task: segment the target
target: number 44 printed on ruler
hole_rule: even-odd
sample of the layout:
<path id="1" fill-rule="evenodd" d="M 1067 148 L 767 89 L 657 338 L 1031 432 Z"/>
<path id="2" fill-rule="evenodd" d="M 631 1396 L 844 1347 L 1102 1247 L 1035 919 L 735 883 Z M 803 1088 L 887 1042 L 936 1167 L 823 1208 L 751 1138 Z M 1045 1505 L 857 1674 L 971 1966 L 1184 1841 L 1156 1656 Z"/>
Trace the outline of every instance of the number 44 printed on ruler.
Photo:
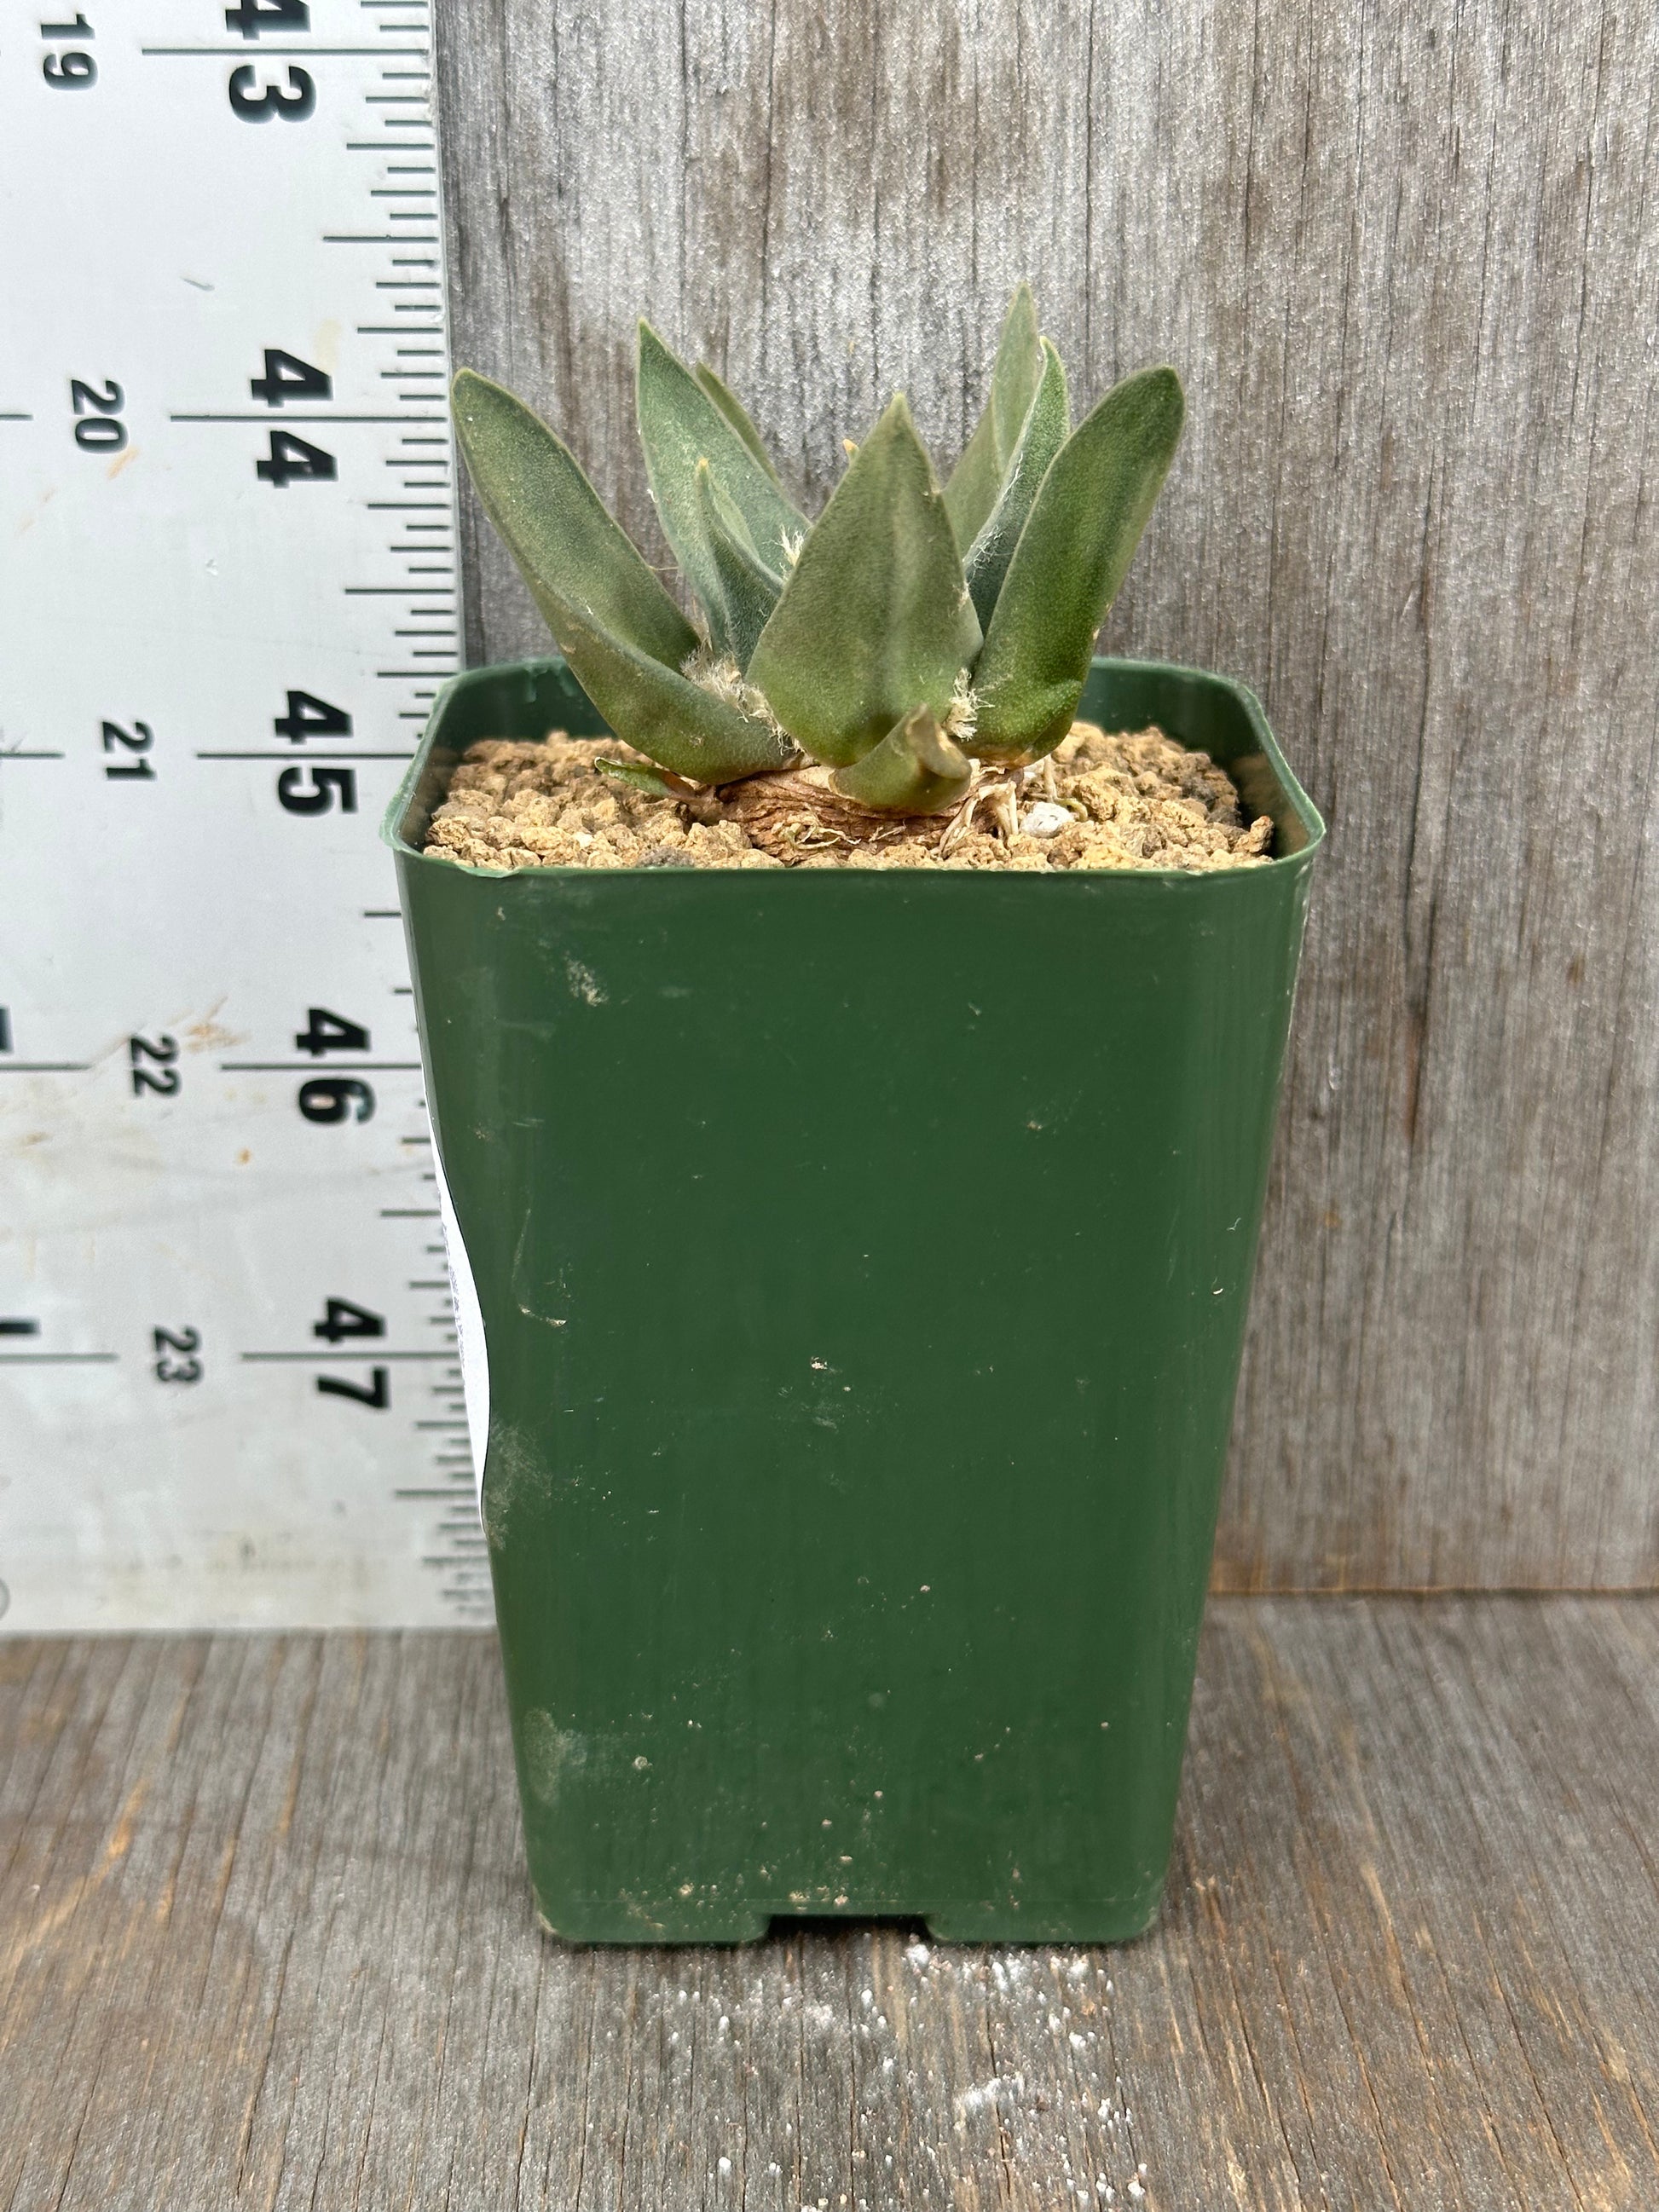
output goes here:
<path id="1" fill-rule="evenodd" d="M 250 380 L 251 394 L 272 409 L 299 400 L 328 401 L 332 396 L 332 382 L 329 374 L 282 349 L 266 348 L 264 354 L 264 374 Z M 274 428 L 270 432 L 268 455 L 256 462 L 257 477 L 281 489 L 294 480 L 333 481 L 337 474 L 333 455 L 289 431 Z"/>

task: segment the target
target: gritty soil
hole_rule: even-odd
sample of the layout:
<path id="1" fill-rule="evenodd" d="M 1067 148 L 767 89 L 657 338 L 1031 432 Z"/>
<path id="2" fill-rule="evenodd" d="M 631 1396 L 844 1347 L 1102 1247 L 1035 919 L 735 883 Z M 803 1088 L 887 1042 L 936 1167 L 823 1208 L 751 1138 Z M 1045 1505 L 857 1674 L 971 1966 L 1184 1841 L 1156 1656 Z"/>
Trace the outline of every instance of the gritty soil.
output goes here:
<path id="1" fill-rule="evenodd" d="M 665 797 L 641 791 L 606 775 L 595 763 L 606 760 L 649 766 L 616 739 L 574 738 L 556 730 L 543 741 L 483 740 L 468 749 L 429 824 L 425 852 L 500 872 L 533 866 L 896 867 L 1048 870 L 1176 868 L 1198 872 L 1257 865 L 1272 854 L 1273 822 L 1265 816 L 1246 822 L 1231 779 L 1205 754 L 1184 750 L 1156 728 L 1116 734 L 1079 721 L 1050 758 L 1024 772 L 981 767 L 968 798 L 948 815 L 899 818 L 868 814 L 833 793 L 826 771 L 812 767 L 747 779 L 717 793 L 685 787 Z"/>

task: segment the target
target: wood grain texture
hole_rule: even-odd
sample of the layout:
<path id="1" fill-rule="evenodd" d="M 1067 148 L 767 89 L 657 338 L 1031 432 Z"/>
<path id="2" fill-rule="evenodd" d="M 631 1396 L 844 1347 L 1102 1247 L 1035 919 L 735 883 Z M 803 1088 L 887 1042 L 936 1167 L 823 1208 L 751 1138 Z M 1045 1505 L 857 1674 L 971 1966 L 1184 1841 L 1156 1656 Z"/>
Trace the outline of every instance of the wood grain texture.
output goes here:
<path id="1" fill-rule="evenodd" d="M 1659 2199 L 1659 1601 L 1489 1598 L 1217 1601 L 1206 1633 L 1170 1895 L 1154 1933 L 1117 1951 L 927 1948 L 907 1928 L 803 1925 L 741 1950 L 573 1951 L 534 1932 L 494 1639 L 465 1634 L 14 1643 L 0 1646 L 0 2197 L 5 2212 L 154 2212 L 154 2207 L 585 2208 L 1030 2208 L 1088 2203 L 1124 2212 L 1645 2208 Z"/>
<path id="2" fill-rule="evenodd" d="M 1561 0 L 1535 9 L 1115 3 L 990 6 L 981 0 L 686 2 L 671 19 L 605 0 L 440 0 L 450 263 L 458 357 L 512 383 L 562 424 L 653 558 L 662 559 L 633 431 L 629 362 L 638 311 L 728 374 L 775 437 L 793 489 L 816 499 L 890 390 L 902 385 L 938 453 L 952 457 L 981 399 L 996 323 L 1013 281 L 1029 272 L 1081 398 L 1150 360 L 1176 362 L 1190 392 L 1188 443 L 1103 641 L 1106 647 L 1211 665 L 1251 683 L 1334 830 L 1316 898 L 1218 1563 L 1224 1587 L 1651 1586 L 1659 1574 L 1659 536 L 1653 520 L 1651 301 L 1659 262 L 1651 158 L 1659 26 L 1652 13 Z M 470 509 L 465 527 L 471 657 L 499 659 L 545 641 L 503 556 Z"/>

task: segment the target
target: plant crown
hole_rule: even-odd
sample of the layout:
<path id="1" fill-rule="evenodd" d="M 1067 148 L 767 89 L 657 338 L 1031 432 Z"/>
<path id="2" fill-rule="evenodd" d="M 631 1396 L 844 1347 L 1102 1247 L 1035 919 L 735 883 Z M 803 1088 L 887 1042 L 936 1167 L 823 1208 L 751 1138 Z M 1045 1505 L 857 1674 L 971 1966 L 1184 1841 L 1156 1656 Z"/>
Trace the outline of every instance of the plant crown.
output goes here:
<path id="1" fill-rule="evenodd" d="M 929 813 L 954 806 L 970 786 L 973 758 L 1012 765 L 1042 758 L 1070 729 L 1100 623 L 1121 581 L 1177 447 L 1185 403 L 1175 370 L 1153 367 L 1120 381 L 1073 429 L 1065 373 L 1022 283 L 1005 318 L 983 415 L 943 490 L 900 393 L 858 447 L 816 522 L 798 511 L 743 405 L 710 368 L 687 368 L 644 320 L 639 325 L 637 413 L 651 490 L 666 538 L 704 614 L 706 634 L 695 627 L 603 505 L 568 447 L 510 392 L 468 369 L 455 377 L 452 405 L 473 483 L 574 673 L 613 731 L 673 776 L 711 787 L 793 764 L 800 754 L 829 768 L 841 795 L 882 813 Z"/>

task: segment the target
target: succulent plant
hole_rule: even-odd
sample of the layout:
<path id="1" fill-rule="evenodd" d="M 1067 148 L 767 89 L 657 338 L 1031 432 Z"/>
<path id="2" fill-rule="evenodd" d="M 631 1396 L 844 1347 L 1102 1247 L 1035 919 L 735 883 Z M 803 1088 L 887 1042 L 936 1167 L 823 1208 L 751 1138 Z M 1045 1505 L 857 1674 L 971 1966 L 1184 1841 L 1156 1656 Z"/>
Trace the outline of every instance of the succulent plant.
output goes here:
<path id="1" fill-rule="evenodd" d="M 747 412 L 711 368 L 688 369 L 645 321 L 639 327 L 637 413 L 651 489 L 664 532 L 707 623 L 700 633 L 608 512 L 567 446 L 512 393 L 468 369 L 456 376 L 452 399 L 461 443 L 476 488 L 578 678 L 615 732 L 673 776 L 714 787 L 808 760 L 823 765 L 841 797 L 881 813 L 931 813 L 953 806 L 970 785 L 974 760 L 1023 765 L 1050 752 L 1072 726 L 1099 624 L 1123 577 L 1180 440 L 1184 398 L 1174 369 L 1154 367 L 1115 385 L 1073 430 L 1063 368 L 1022 283 L 1005 318 L 984 414 L 942 491 L 901 393 L 856 448 L 820 515 L 810 524 L 789 497 Z"/>

